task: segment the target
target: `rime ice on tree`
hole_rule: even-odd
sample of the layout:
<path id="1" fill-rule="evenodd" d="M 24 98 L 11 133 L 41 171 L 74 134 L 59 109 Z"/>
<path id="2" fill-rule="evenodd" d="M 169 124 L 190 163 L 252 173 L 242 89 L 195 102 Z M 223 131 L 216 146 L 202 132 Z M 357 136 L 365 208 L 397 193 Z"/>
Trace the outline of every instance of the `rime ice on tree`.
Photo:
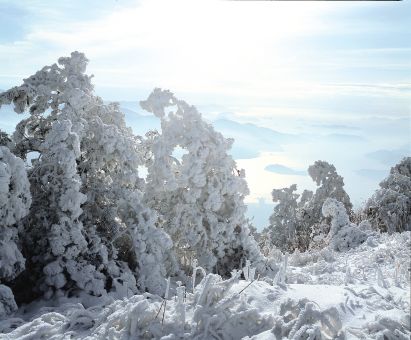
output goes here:
<path id="1" fill-rule="evenodd" d="M 209 271 L 216 270 L 220 273 L 228 275 L 232 269 L 238 267 L 242 257 L 248 258 L 252 261 L 262 261 L 262 257 L 254 240 L 250 237 L 245 216 L 246 207 L 243 201 L 248 192 L 243 170 L 237 172 L 235 162 L 227 153 L 233 141 L 225 138 L 202 119 L 201 114 L 192 106 L 177 98 L 169 91 L 155 89 L 146 100 L 141 102 L 141 106 L 161 119 L 161 134 L 156 135 L 151 142 L 153 158 L 148 165 L 148 180 L 145 196 L 146 202 L 154 209 L 160 213 L 165 221 L 164 227 L 173 240 L 175 249 L 184 265 L 182 258 L 197 258 L 199 265 Z M 182 156 L 181 162 L 172 155 L 177 146 L 188 152 Z M 175 111 L 165 112 L 174 108 Z"/>

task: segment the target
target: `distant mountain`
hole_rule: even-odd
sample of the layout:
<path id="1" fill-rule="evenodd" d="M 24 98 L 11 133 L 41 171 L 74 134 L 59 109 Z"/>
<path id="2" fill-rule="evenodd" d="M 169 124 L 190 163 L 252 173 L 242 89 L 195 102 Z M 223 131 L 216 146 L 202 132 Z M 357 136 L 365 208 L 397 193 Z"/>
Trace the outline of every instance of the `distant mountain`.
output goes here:
<path id="1" fill-rule="evenodd" d="M 377 150 L 373 152 L 367 153 L 366 155 L 368 158 L 376 160 L 383 164 L 393 166 L 397 163 L 403 158 L 410 155 L 411 153 L 410 146 L 408 145 L 403 145 L 402 147 L 395 149 L 387 150 L 389 149 L 383 149 Z"/>
<path id="2" fill-rule="evenodd" d="M 241 123 L 228 119 L 218 119 L 211 122 L 216 130 L 220 132 L 227 138 L 234 138 L 235 142 L 232 148 L 231 153 L 235 159 L 245 159 L 258 157 L 260 151 L 282 151 L 281 145 L 289 143 L 296 139 L 295 135 L 281 133 L 268 128 L 262 127 L 249 123 Z M 160 130 L 160 120 L 152 114 L 139 112 L 139 103 L 133 101 L 123 102 L 120 102 L 120 109 L 124 114 L 127 125 L 131 127 L 134 133 L 143 136 L 147 131 L 155 129 Z M 12 133 L 16 125 L 23 117 L 15 113 L 10 106 L 2 106 L 0 113 L 0 128 L 8 133 Z"/>
<path id="3" fill-rule="evenodd" d="M 232 148 L 231 153 L 235 159 L 245 159 L 258 157 L 260 151 L 282 151 L 281 145 L 289 143 L 296 139 L 294 135 L 281 133 L 268 128 L 262 127 L 249 123 L 239 123 L 235 121 L 227 119 L 219 119 L 210 122 L 218 132 L 221 132 L 225 138 L 234 138 L 235 142 Z M 155 129 L 160 130 L 160 120 L 153 115 L 145 115 L 132 110 L 132 108 L 138 109 L 137 102 L 120 102 L 121 110 L 125 115 L 126 122 L 133 130 L 137 135 L 144 135 L 147 131 Z"/>
<path id="4" fill-rule="evenodd" d="M 289 142 L 296 136 L 289 134 L 281 133 L 276 131 L 269 128 L 262 127 L 249 123 L 240 123 L 232 120 L 224 119 L 219 119 L 213 122 L 213 126 L 218 130 L 224 131 L 233 134 L 249 135 L 253 137 L 258 137 L 258 139 L 266 143 L 270 143 L 274 140 L 278 140 L 282 142 Z"/>
<path id="5" fill-rule="evenodd" d="M 281 133 L 274 130 L 249 123 L 241 123 L 226 119 L 218 119 L 212 123 L 216 130 L 222 133 L 227 138 L 234 138 L 235 142 L 232 151 L 234 158 L 239 159 L 253 158 L 258 157 L 259 153 L 263 151 L 281 151 L 282 149 L 281 145 L 291 143 L 296 139 L 296 136 L 289 134 Z"/>

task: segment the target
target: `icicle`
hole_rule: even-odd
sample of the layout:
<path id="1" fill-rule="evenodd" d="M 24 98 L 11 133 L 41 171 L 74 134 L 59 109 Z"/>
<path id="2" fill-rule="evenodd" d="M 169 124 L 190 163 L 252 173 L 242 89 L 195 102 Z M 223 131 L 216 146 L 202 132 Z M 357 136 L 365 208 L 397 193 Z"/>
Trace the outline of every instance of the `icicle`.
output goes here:
<path id="1" fill-rule="evenodd" d="M 244 268 L 243 267 L 243 272 L 245 280 L 248 281 L 249 281 L 250 267 L 250 261 L 248 260 L 246 260 L 246 264 Z"/>
<path id="2" fill-rule="evenodd" d="M 256 268 L 254 267 L 250 267 L 249 270 L 249 281 L 253 281 L 255 277 Z"/>
<path id="3" fill-rule="evenodd" d="M 352 283 L 352 275 L 350 266 L 349 266 L 347 262 L 346 266 L 345 277 L 345 285 L 349 285 L 347 284 Z"/>
<path id="4" fill-rule="evenodd" d="M 281 265 L 279 270 L 274 279 L 274 283 L 278 285 L 285 285 L 286 283 L 286 274 L 288 263 L 288 253 L 286 253 L 284 257 L 283 263 Z"/>
<path id="5" fill-rule="evenodd" d="M 360 267 L 360 268 L 362 275 L 362 280 L 364 281 L 368 281 L 368 279 L 365 272 L 365 264 L 362 264 Z"/>
<path id="6" fill-rule="evenodd" d="M 400 261 L 397 260 L 395 264 L 394 275 L 394 282 L 397 287 L 401 287 L 401 265 Z"/>
<path id="7" fill-rule="evenodd" d="M 284 259 L 283 274 L 283 282 L 285 285 L 286 281 L 286 275 L 288 263 L 288 253 L 285 253 Z"/>
<path id="8" fill-rule="evenodd" d="M 377 283 L 380 287 L 384 288 L 388 288 L 388 286 L 385 280 L 384 279 L 382 272 L 379 266 L 377 266 Z"/>
<path id="9" fill-rule="evenodd" d="M 164 297 L 166 299 L 168 299 L 169 295 L 170 281 L 170 275 L 167 280 L 166 278 L 167 286 L 166 284 L 166 289 Z"/>
<path id="10" fill-rule="evenodd" d="M 194 292 L 195 286 L 196 274 L 198 262 L 197 259 L 193 259 L 192 264 L 193 271 L 192 276 L 192 292 Z"/>
<path id="11" fill-rule="evenodd" d="M 177 299 L 176 310 L 179 316 L 179 322 L 181 326 L 182 330 L 183 334 L 184 333 L 185 321 L 185 304 L 184 300 L 185 292 L 185 287 L 181 285 L 182 283 L 181 281 L 177 281 L 178 288 L 177 286 L 176 290 L 177 294 Z"/>
<path id="12" fill-rule="evenodd" d="M 206 273 L 205 269 L 200 266 L 198 266 L 198 262 L 195 258 L 192 263 L 193 272 L 192 275 L 192 292 L 194 293 L 196 277 L 197 273 L 197 270 L 200 270 L 203 276 L 203 278 L 206 277 Z"/>

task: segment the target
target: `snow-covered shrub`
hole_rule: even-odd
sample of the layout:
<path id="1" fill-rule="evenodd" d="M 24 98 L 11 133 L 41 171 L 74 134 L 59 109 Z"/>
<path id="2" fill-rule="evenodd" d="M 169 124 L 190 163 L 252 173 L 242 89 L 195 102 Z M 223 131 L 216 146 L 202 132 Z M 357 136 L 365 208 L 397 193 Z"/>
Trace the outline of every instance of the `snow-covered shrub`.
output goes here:
<path id="1" fill-rule="evenodd" d="M 136 295 L 119 300 L 112 300 L 89 308 L 85 307 L 81 299 L 64 297 L 24 307 L 11 318 L 0 320 L 0 332 L 9 332 L 0 335 L 0 339 L 41 338 L 59 339 L 65 337 L 91 339 L 181 339 L 259 339 L 292 338 L 303 339 L 319 337 L 323 339 L 344 339 L 344 332 L 347 338 L 372 339 L 382 339 L 384 335 L 395 336 L 409 337 L 409 273 L 405 273 L 408 268 L 410 232 L 390 234 L 384 233 L 375 235 L 377 247 L 370 247 L 364 243 L 348 252 L 334 252 L 330 249 L 319 252 L 307 252 L 300 255 L 311 258 L 303 267 L 295 267 L 292 254 L 287 269 L 287 289 L 273 285 L 267 278 L 251 283 L 240 279 L 242 273 L 234 272 L 232 278 L 224 281 L 219 275 L 209 274 L 197 284 L 192 295 L 191 289 L 185 292 L 183 287 L 178 301 L 174 295 L 176 291 L 175 277 L 170 279 L 170 295 L 163 297 L 147 293 Z M 402 288 L 393 287 L 395 266 L 399 259 L 404 264 L 398 273 Z M 389 288 L 379 287 L 375 263 L 378 263 L 385 280 L 390 284 Z M 182 325 L 182 310 L 176 306 L 182 302 L 185 312 L 184 331 Z M 45 307 L 33 311 L 33 306 L 38 304 Z M 326 262 L 332 252 L 334 258 L 333 262 Z M 348 263 L 351 277 L 346 281 Z M 344 281 L 355 282 L 345 286 Z M 28 310 L 29 315 L 22 312 Z"/>
<path id="2" fill-rule="evenodd" d="M 357 246 L 366 240 L 367 236 L 363 231 L 354 224 L 350 223 L 348 215 L 343 204 L 335 199 L 329 197 L 323 204 L 322 210 L 323 216 L 332 218 L 330 230 L 328 236 L 330 239 L 330 243 L 335 251 L 344 251 Z"/>
<path id="3" fill-rule="evenodd" d="M 1 339 L 16 339 L 25 338 L 38 339 L 45 338 L 49 339 L 67 337 L 83 339 L 177 339 L 183 338 L 192 339 L 240 339 L 270 330 L 274 326 L 272 313 L 264 312 L 252 304 L 251 294 L 247 297 L 247 290 L 240 291 L 243 282 L 238 281 L 241 273 L 235 271 L 230 279 L 224 281 L 219 275 L 210 274 L 197 285 L 193 294 L 184 291 L 183 285 L 176 288 L 180 290 L 175 299 L 163 299 L 158 296 L 147 293 L 133 296 L 101 305 L 85 308 L 82 304 L 73 302 L 52 307 L 46 307 L 34 314 L 30 321 L 25 323 L 17 317 L 0 323 L 0 331 L 10 332 L 6 334 L 0 334 Z M 265 289 L 273 290 L 270 286 L 264 284 Z M 262 293 L 258 298 L 264 298 Z"/>
<path id="4" fill-rule="evenodd" d="M 318 254 L 312 254 L 314 253 L 308 251 L 304 252 L 300 252 L 297 248 L 291 255 L 289 261 L 293 266 L 300 267 L 307 265 L 307 263 L 313 262 L 318 260 L 318 256 L 315 256 Z"/>
<path id="5" fill-rule="evenodd" d="M 239 295 L 230 293 L 230 289 L 238 282 L 241 272 L 233 271 L 230 279 L 223 281 L 219 275 L 212 274 L 208 274 L 196 288 L 194 296 L 194 309 L 193 322 L 195 322 L 191 335 L 194 338 L 201 338 L 240 339 L 248 335 L 257 334 L 272 327 L 272 317 L 261 313 L 257 309 L 252 307 L 243 299 L 238 305 Z"/>
<path id="6" fill-rule="evenodd" d="M 367 325 L 367 332 L 362 333 L 366 336 L 371 336 L 376 339 L 399 340 L 408 340 L 411 336 L 410 321 L 410 317 L 409 315 L 402 320 L 397 320 L 388 316 L 379 315 L 375 317 L 375 321 L 369 322 Z"/>
<path id="7" fill-rule="evenodd" d="M 197 258 L 200 266 L 209 271 L 215 271 L 227 276 L 233 268 L 238 268 L 241 260 L 247 258 L 254 262 L 263 262 L 263 258 L 254 239 L 250 235 L 245 216 L 246 207 L 243 200 L 248 191 L 244 170 L 238 171 L 235 162 L 228 153 L 234 140 L 226 139 L 204 120 L 196 108 L 177 98 L 169 91 L 155 89 L 146 100 L 141 102 L 141 106 L 161 119 L 161 134 L 150 136 L 152 156 L 147 165 L 148 171 L 145 200 L 149 206 L 160 213 L 164 221 L 164 228 L 174 241 L 174 248 L 182 264 L 189 264 L 191 258 Z M 176 147 L 186 152 L 179 161 L 172 155 Z M 175 108 L 175 112 L 165 112 L 171 107 Z"/>
<path id="8" fill-rule="evenodd" d="M 299 267 L 304 267 L 309 266 L 314 263 L 318 263 L 320 262 L 332 264 L 335 260 L 335 253 L 333 249 L 327 247 L 316 251 L 311 251 L 301 252 L 297 249 L 295 252 L 290 255 L 289 263 L 294 266 Z"/>
<path id="9" fill-rule="evenodd" d="M 342 329 L 342 324 L 338 310 L 334 307 L 321 311 L 318 308 L 314 303 L 304 299 L 297 301 L 289 299 L 281 304 L 279 316 L 276 317 L 274 326 L 271 332 L 275 337 L 275 339 L 282 339 L 285 337 L 288 339 L 314 339 L 318 340 L 326 338 L 339 339 L 345 339 Z"/>
<path id="10" fill-rule="evenodd" d="M 374 224 L 382 231 L 390 233 L 399 232 L 406 230 L 411 230 L 411 157 L 405 157 L 402 161 L 392 168 L 388 177 L 380 183 L 380 187 L 367 202 L 364 210 L 367 217 Z"/>
<path id="11" fill-rule="evenodd" d="M 332 239 L 331 243 L 334 249 L 338 251 L 345 251 L 353 248 L 366 241 L 368 235 L 361 231 L 357 226 L 353 225 L 347 225 L 341 229 L 339 233 L 334 237 Z"/>

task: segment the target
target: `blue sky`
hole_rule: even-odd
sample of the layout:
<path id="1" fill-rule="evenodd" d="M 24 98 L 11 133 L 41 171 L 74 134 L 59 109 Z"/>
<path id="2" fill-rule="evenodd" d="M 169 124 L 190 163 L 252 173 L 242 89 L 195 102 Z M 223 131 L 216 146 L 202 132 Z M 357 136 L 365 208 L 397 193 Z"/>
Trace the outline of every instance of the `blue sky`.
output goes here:
<path id="1" fill-rule="evenodd" d="M 0 1 L 0 90 L 17 84 L 40 68 L 75 50 L 84 51 L 90 60 L 88 71 L 95 75 L 96 92 L 107 100 L 128 101 L 129 110 L 142 113 L 135 102 L 145 98 L 154 86 L 167 88 L 203 111 L 205 118 L 215 123 L 221 131 L 237 139 L 233 152 L 240 166 L 245 168 L 251 192 L 247 200 L 259 227 L 266 222 L 271 189 L 297 183 L 300 190 L 316 187 L 303 172 L 316 158 L 333 162 L 346 180 L 347 190 L 358 207 L 373 191 L 392 165 L 403 156 L 410 154 L 411 42 L 411 2 L 321 2 L 199 1 L 121 0 L 56 2 L 52 1 Z M 10 130 L 14 123 L 13 116 L 2 109 L 0 113 L 0 128 Z M 139 124 L 130 111 L 128 117 L 130 124 Z"/>

